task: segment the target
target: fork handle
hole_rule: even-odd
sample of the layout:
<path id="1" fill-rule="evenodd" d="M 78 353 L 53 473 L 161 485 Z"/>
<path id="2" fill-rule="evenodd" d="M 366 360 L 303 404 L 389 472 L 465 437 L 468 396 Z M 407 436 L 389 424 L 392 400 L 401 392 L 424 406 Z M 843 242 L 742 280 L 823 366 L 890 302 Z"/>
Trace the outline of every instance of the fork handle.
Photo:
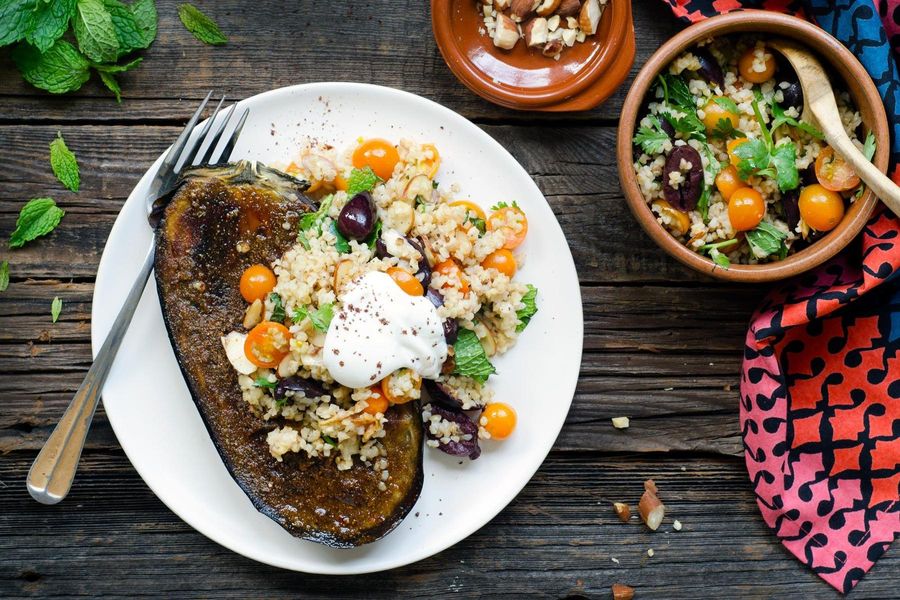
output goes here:
<path id="1" fill-rule="evenodd" d="M 155 243 L 152 243 L 136 280 L 126 298 L 103 344 L 80 387 L 79 387 L 60 421 L 36 458 L 27 476 L 27 488 L 32 497 L 40 503 L 51 505 L 60 502 L 70 490 L 89 428 L 100 398 L 101 391 L 125 333 L 131 321 L 153 267 Z"/>

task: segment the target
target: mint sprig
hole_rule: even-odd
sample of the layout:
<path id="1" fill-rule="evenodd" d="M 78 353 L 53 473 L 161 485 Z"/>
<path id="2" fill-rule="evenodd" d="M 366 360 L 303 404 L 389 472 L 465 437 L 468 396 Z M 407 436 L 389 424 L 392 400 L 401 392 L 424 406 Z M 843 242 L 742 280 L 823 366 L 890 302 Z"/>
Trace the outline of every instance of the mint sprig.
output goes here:
<path id="1" fill-rule="evenodd" d="M 50 159 L 51 167 L 58 180 L 67 188 L 71 191 L 78 192 L 80 181 L 79 165 L 75 156 L 68 148 L 60 132 L 58 132 L 58 136 L 50 144 Z"/>
<path id="2" fill-rule="evenodd" d="M 26 243 L 51 232 L 57 226 L 64 215 L 64 211 L 60 209 L 52 198 L 37 198 L 31 200 L 23 206 L 16 223 L 16 227 L 9 239 L 9 248 L 16 248 L 22 247 Z"/>

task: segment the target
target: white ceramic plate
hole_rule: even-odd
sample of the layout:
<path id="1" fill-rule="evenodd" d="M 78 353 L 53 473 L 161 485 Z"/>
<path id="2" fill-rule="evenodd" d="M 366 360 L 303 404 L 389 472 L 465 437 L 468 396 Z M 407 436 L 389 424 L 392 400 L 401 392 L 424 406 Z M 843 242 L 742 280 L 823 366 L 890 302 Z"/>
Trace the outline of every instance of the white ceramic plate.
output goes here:
<path id="1" fill-rule="evenodd" d="M 203 534 L 234 551 L 266 564 L 309 573 L 346 574 L 380 571 L 412 563 L 442 551 L 473 533 L 500 512 L 530 480 L 553 445 L 571 404 L 580 366 L 583 331 L 582 307 L 576 271 L 564 234 L 540 191 L 517 161 L 487 134 L 457 114 L 429 100 L 392 89 L 352 83 L 317 83 L 274 90 L 239 103 L 252 111 L 234 155 L 282 165 L 290 160 L 304 138 L 311 137 L 345 148 L 359 137 L 407 138 L 436 143 L 443 160 L 438 178 L 443 186 L 458 182 L 462 196 L 487 207 L 498 201 L 517 201 L 529 217 L 530 230 L 523 248 L 527 258 L 517 278 L 537 285 L 539 311 L 513 350 L 495 361 L 499 375 L 490 378 L 498 399 L 514 405 L 519 416 L 515 433 L 504 442 L 486 442 L 482 456 L 471 463 L 425 448 L 423 492 L 411 513 L 395 530 L 380 541 L 354 549 L 334 549 L 295 538 L 255 509 L 229 474 L 214 447 L 182 377 L 165 330 L 154 281 L 149 282 L 103 392 L 105 411 L 127 456 L 153 492 L 180 517 Z M 140 265 L 151 237 L 142 201 L 155 165 L 135 188 L 114 224 L 101 260 L 93 299 L 92 340 L 95 351 L 100 347 Z"/>

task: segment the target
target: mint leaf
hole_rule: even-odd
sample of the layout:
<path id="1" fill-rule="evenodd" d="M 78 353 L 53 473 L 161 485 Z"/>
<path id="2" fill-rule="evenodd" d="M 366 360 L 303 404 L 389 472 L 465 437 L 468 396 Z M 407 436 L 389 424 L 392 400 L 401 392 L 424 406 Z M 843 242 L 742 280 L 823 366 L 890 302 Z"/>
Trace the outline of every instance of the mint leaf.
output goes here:
<path id="1" fill-rule="evenodd" d="M 114 95 L 118 103 L 121 103 L 121 89 L 115 77 L 112 73 L 105 71 L 98 71 L 101 80 L 104 84 Z"/>
<path id="2" fill-rule="evenodd" d="M 346 254 L 351 252 L 351 248 L 347 239 L 338 229 L 335 222 L 331 221 L 331 230 L 336 239 L 335 247 L 338 252 L 342 254 Z"/>
<path id="3" fill-rule="evenodd" d="M 259 388 L 272 389 L 276 388 L 278 382 L 269 381 L 268 376 L 261 376 L 254 380 L 254 386 Z"/>
<path id="4" fill-rule="evenodd" d="M 32 14 L 37 8 L 36 0 L 0 0 L 0 46 L 11 44 L 25 38 L 32 25 Z"/>
<path id="5" fill-rule="evenodd" d="M 269 294 L 269 299 L 273 305 L 273 309 L 271 317 L 271 320 L 280 323 L 284 322 L 286 315 L 285 310 L 281 296 L 277 293 L 273 292 Z"/>
<path id="6" fill-rule="evenodd" d="M 0 265 L 0 292 L 4 291 L 8 288 L 9 282 L 9 266 L 8 261 L 4 260 Z"/>
<path id="7" fill-rule="evenodd" d="M 62 301 L 59 297 L 55 297 L 51 304 L 51 315 L 52 323 L 56 323 L 60 315 L 62 308 Z"/>
<path id="8" fill-rule="evenodd" d="M 12 57 L 24 79 L 36 87 L 57 94 L 78 90 L 90 78 L 90 63 L 73 45 L 63 40 L 57 40 L 55 44 L 46 52 L 42 54 L 35 48 L 27 44 L 20 45 L 13 50 Z"/>
<path id="9" fill-rule="evenodd" d="M 119 57 L 138 49 L 147 48 L 155 37 L 155 7 L 154 10 L 153 29 L 152 33 L 139 25 L 132 8 L 118 0 L 103 0 L 103 4 L 110 15 L 119 44 L 118 53 Z"/>
<path id="10" fill-rule="evenodd" d="M 372 232 L 366 239 L 365 237 L 364 243 L 371 249 L 374 247 L 381 234 L 383 228 L 383 224 L 381 220 L 377 220 Z"/>
<path id="11" fill-rule="evenodd" d="M 789 142 L 777 145 L 771 155 L 771 163 L 776 171 L 775 179 L 778 186 L 781 191 L 786 191 L 794 189 L 798 187 L 800 182 L 799 175 L 796 165 L 796 146 Z"/>
<path id="12" fill-rule="evenodd" d="M 729 98 L 722 96 L 714 97 L 713 101 L 719 106 L 730 113 L 735 115 L 739 115 L 740 111 L 735 101 Z"/>
<path id="13" fill-rule="evenodd" d="M 71 191 L 78 192 L 80 181 L 79 167 L 75 155 L 68 149 L 60 132 L 58 132 L 58 137 L 50 142 L 50 161 L 51 167 L 58 180 L 67 188 Z"/>
<path id="14" fill-rule="evenodd" d="M 348 186 L 347 193 L 348 197 L 352 197 L 364 191 L 372 191 L 376 185 L 382 181 L 374 172 L 370 167 L 367 166 L 361 169 L 353 168 L 348 178 Z"/>
<path id="15" fill-rule="evenodd" d="M 525 306 L 516 312 L 519 322 L 516 328 L 517 333 L 523 331 L 527 326 L 533 316 L 537 313 L 538 309 L 536 303 L 537 288 L 531 284 L 527 284 L 528 291 L 523 296 L 521 301 Z"/>
<path id="16" fill-rule="evenodd" d="M 142 40 L 147 43 L 142 48 L 148 47 L 155 39 L 157 35 L 158 16 L 155 4 L 155 0 L 135 0 L 130 7 L 132 13 L 136 24 L 142 35 Z"/>
<path id="17" fill-rule="evenodd" d="M 178 13 L 180 19 L 187 30 L 193 34 L 195 38 L 207 44 L 214 45 L 223 45 L 227 43 L 227 38 L 221 31 L 214 21 L 191 4 L 186 3 L 179 6 Z"/>
<path id="18" fill-rule="evenodd" d="M 31 241 L 52 231 L 59 223 L 65 212 L 57 207 L 55 201 L 51 198 L 37 198 L 31 200 L 23 206 L 17 219 L 16 228 L 11 235 L 9 241 L 9 248 L 18 248 Z"/>
<path id="19" fill-rule="evenodd" d="M 111 16 L 104 5 L 103 0 L 78 0 L 76 13 L 73 22 L 73 28 L 79 48 L 87 57 L 96 62 L 114 62 L 118 57 L 119 43 Z"/>
<path id="20" fill-rule="evenodd" d="M 766 222 L 761 222 L 756 228 L 746 233 L 746 239 L 757 257 L 764 257 L 777 253 L 786 252 L 787 248 L 784 242 L 787 235 L 772 225 Z"/>
<path id="21" fill-rule="evenodd" d="M 68 30 L 70 18 L 75 14 L 76 0 L 55 0 L 51 2 L 38 2 L 31 16 L 29 31 L 24 38 L 41 52 L 45 52 Z M 0 15 L 0 21 L 4 18 Z"/>
<path id="22" fill-rule="evenodd" d="M 308 315 L 315 329 L 321 332 L 327 332 L 334 315 L 333 310 L 333 305 L 329 303 L 321 305 L 317 310 L 309 312 Z"/>
<path id="23" fill-rule="evenodd" d="M 480 341 L 474 331 L 460 327 L 454 348 L 455 367 L 454 374 L 460 375 L 469 377 L 483 384 L 491 374 L 496 373 L 496 369 L 490 362 Z"/>

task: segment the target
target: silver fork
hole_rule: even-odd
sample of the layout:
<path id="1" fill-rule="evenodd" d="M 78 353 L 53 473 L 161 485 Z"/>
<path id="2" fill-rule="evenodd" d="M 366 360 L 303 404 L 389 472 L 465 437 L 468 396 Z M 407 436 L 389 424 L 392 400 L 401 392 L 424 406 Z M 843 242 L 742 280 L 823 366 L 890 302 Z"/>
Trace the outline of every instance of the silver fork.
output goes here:
<path id="1" fill-rule="evenodd" d="M 101 394 L 102 388 L 153 268 L 155 249 L 155 239 L 148 250 L 142 266 L 96 358 L 61 419 L 35 460 L 27 476 L 27 488 L 34 499 L 43 504 L 55 504 L 61 501 L 70 490 L 89 428 Z M 154 210 L 157 200 L 173 190 L 184 167 L 194 164 L 202 147 L 207 146 L 199 162 L 203 164 L 216 164 L 229 159 L 249 113 L 249 109 L 245 109 L 222 150 L 217 153 L 216 149 L 235 110 L 236 104 L 229 107 L 214 132 L 215 121 L 225 100 L 224 95 L 200 133 L 191 142 L 190 137 L 212 94 L 210 91 L 166 155 L 151 183 L 146 202 L 147 215 L 152 228 L 156 226 Z"/>

